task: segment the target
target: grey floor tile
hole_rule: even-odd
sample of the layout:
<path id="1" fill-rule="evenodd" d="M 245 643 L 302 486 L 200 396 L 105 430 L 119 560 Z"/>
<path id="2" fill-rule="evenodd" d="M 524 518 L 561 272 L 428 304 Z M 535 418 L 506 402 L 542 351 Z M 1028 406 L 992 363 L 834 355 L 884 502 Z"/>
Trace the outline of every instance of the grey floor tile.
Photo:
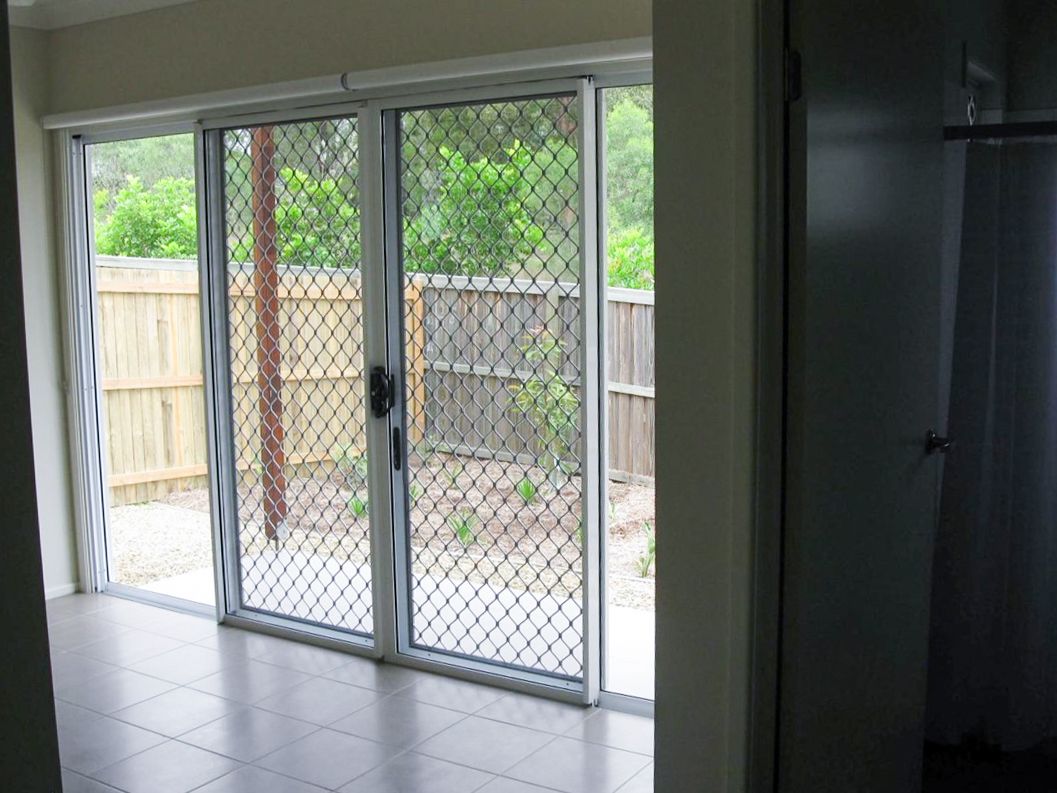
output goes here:
<path id="1" fill-rule="evenodd" d="M 267 698 L 257 703 L 259 707 L 319 725 L 325 726 L 354 713 L 384 697 L 382 693 L 323 678 L 313 678 L 297 686 Z"/>
<path id="2" fill-rule="evenodd" d="M 400 749 L 329 730 L 323 729 L 285 747 L 257 761 L 256 765 L 325 788 L 336 789 L 376 767 L 399 753 Z"/>
<path id="3" fill-rule="evenodd" d="M 124 759 L 164 742 L 164 737 L 131 725 L 106 717 L 93 714 L 94 718 L 68 716 L 61 718 L 58 733 L 61 763 L 65 767 L 79 773 L 89 774 Z"/>
<path id="4" fill-rule="evenodd" d="M 562 737 L 557 739 L 533 754 L 506 772 L 505 776 L 567 793 L 613 793 L 649 764 L 649 757 L 604 746 Z"/>
<path id="5" fill-rule="evenodd" d="M 452 793 L 471 793 L 495 777 L 491 774 L 414 753 L 406 753 L 387 762 L 358 778 L 340 789 L 340 793 Z"/>
<path id="6" fill-rule="evenodd" d="M 159 695 L 175 688 L 174 684 L 124 669 L 118 669 L 90 681 L 57 689 L 56 696 L 63 701 L 101 713 L 109 714 Z"/>
<path id="7" fill-rule="evenodd" d="M 314 725 L 255 708 L 243 708 L 181 736 L 181 741 L 245 762 L 252 762 L 317 730 Z"/>
<path id="8" fill-rule="evenodd" d="M 72 652 L 65 652 L 52 655 L 52 663 L 53 685 L 57 689 L 86 682 L 116 670 L 115 666 Z"/>
<path id="9" fill-rule="evenodd" d="M 405 748 L 410 748 L 467 717 L 464 713 L 398 697 L 388 697 L 332 724 L 329 728 L 372 740 Z"/>
<path id="10" fill-rule="evenodd" d="M 88 615 L 65 621 L 49 626 L 49 639 L 51 647 L 62 649 L 74 649 L 100 641 L 130 631 L 128 627 Z"/>
<path id="11" fill-rule="evenodd" d="M 92 774 L 94 778 L 128 793 L 186 793 L 237 769 L 239 765 L 236 761 L 175 741 L 170 741 L 107 767 Z"/>
<path id="12" fill-rule="evenodd" d="M 471 716 L 418 745 L 414 751 L 496 774 L 503 772 L 556 738 L 553 735 L 517 726 Z"/>
<path id="13" fill-rule="evenodd" d="M 245 766 L 198 789 L 194 793 L 326 793 L 323 788 L 305 783 L 253 766 Z"/>
<path id="14" fill-rule="evenodd" d="M 395 693 L 431 676 L 427 673 L 391 664 L 383 663 L 363 658 L 358 658 L 342 666 L 325 673 L 324 677 L 342 682 L 387 693 Z"/>
<path id="15" fill-rule="evenodd" d="M 241 707 L 238 703 L 188 688 L 177 688 L 158 696 L 115 712 L 113 718 L 171 737 L 176 737 L 216 720 Z"/>
<path id="16" fill-rule="evenodd" d="M 209 636 L 194 643 L 201 646 L 216 650 L 226 655 L 254 659 L 288 642 L 286 640 L 242 629 L 219 626 L 217 631 Z"/>
<path id="17" fill-rule="evenodd" d="M 95 614 L 100 618 L 135 628 L 157 621 L 161 615 L 179 613 L 171 610 L 136 602 L 118 597 L 106 596 Z"/>
<path id="18" fill-rule="evenodd" d="M 78 653 L 117 666 L 126 666 L 172 650 L 182 646 L 185 642 L 138 630 L 129 630 L 112 637 L 76 648 Z"/>
<path id="19" fill-rule="evenodd" d="M 557 734 L 561 734 L 574 727 L 593 714 L 594 710 L 583 706 L 557 702 L 519 693 L 512 693 L 480 710 L 475 715 L 486 718 Z"/>
<path id="20" fill-rule="evenodd" d="M 241 658 L 214 674 L 188 684 L 192 688 L 247 704 L 252 704 L 309 680 L 311 676 L 288 669 Z"/>
<path id="21" fill-rule="evenodd" d="M 63 793 L 122 793 L 113 788 L 84 776 L 75 773 L 67 769 L 63 769 L 62 774 Z"/>
<path id="22" fill-rule="evenodd" d="M 155 621 L 142 625 L 142 630 L 186 642 L 196 642 L 207 638 L 217 633 L 218 627 L 215 619 L 189 614 L 171 613 Z"/>
<path id="23" fill-rule="evenodd" d="M 616 748 L 653 756 L 654 728 L 653 719 L 604 709 L 599 709 L 587 719 L 566 732 L 567 736 Z"/>
<path id="24" fill-rule="evenodd" d="M 346 653 L 291 641 L 285 641 L 273 645 L 264 651 L 253 656 L 254 660 L 277 665 L 314 675 L 320 675 L 347 664 L 352 656 Z"/>
<path id="25" fill-rule="evenodd" d="M 75 594 L 49 600 L 45 603 L 49 622 L 62 620 L 81 615 L 94 613 L 107 604 L 111 598 L 101 595 Z"/>
<path id="26" fill-rule="evenodd" d="M 480 789 L 479 793 L 554 793 L 553 789 L 549 788 L 545 788 L 505 777 L 499 777 Z"/>
<path id="27" fill-rule="evenodd" d="M 619 789 L 618 793 L 653 793 L 654 789 L 654 767 L 652 763 L 634 777 L 627 783 Z"/>
<path id="28" fill-rule="evenodd" d="M 187 644 L 172 650 L 132 664 L 128 667 L 135 671 L 175 683 L 184 685 L 215 673 L 230 665 L 235 660 L 216 651 L 193 644 Z"/>
<path id="29" fill-rule="evenodd" d="M 492 687 L 438 676 L 430 676 L 399 692 L 399 696 L 467 713 L 474 713 L 498 700 L 504 696 L 506 692 Z"/>

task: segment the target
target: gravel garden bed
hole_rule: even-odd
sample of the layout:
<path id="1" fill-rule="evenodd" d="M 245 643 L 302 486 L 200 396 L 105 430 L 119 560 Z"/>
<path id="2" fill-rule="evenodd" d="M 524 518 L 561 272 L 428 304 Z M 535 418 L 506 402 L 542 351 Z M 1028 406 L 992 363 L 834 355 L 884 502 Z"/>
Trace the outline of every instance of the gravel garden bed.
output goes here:
<path id="1" fill-rule="evenodd" d="M 581 573 L 579 477 L 568 477 L 557 489 L 548 484 L 542 471 L 528 466 L 447 455 L 433 455 L 428 464 L 412 465 L 411 542 L 415 572 L 578 597 Z M 138 585 L 211 565 L 211 554 L 207 490 L 199 489 L 171 495 L 156 503 L 113 508 L 111 518 L 115 564 L 122 583 Z M 280 542 L 286 550 L 326 554 L 362 565 L 367 560 L 369 519 L 356 499 L 367 500 L 359 478 L 335 472 L 325 477 L 291 479 L 287 484 L 289 536 Z M 654 567 L 644 574 L 648 540 L 646 527 L 655 525 L 654 488 L 611 481 L 608 525 L 609 603 L 652 611 L 654 602 Z M 252 554 L 270 545 L 263 535 L 262 490 L 249 471 L 239 493 L 243 551 Z M 535 492 L 521 484 L 532 481 Z"/>

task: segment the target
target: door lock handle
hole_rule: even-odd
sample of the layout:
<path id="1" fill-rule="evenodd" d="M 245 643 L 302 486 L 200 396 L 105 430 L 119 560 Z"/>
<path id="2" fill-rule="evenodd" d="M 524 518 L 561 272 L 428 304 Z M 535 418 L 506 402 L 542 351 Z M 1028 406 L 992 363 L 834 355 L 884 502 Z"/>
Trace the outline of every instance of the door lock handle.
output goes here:
<path id="1" fill-rule="evenodd" d="M 371 409 L 373 414 L 377 418 L 384 418 L 395 405 L 395 386 L 394 379 L 382 366 L 374 366 L 371 371 L 369 387 Z"/>
<path id="2" fill-rule="evenodd" d="M 947 453 L 954 443 L 953 439 L 939 436 L 931 429 L 926 433 L 925 448 L 926 454 L 931 455 L 937 453 Z"/>

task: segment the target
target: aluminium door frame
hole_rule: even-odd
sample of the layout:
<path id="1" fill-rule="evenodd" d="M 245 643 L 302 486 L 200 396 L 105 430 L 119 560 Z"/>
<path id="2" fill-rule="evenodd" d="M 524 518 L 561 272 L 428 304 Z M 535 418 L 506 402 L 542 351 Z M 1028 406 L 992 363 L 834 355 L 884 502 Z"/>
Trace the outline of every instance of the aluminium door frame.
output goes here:
<path id="1" fill-rule="evenodd" d="M 387 308 L 395 320 L 390 333 L 389 357 L 394 366 L 388 370 L 397 378 L 397 400 L 389 419 L 389 431 L 399 430 L 404 443 L 401 452 L 406 458 L 406 375 L 404 371 L 404 325 L 399 198 L 399 113 L 435 107 L 517 100 L 528 100 L 553 95 L 576 95 L 581 114 L 577 130 L 580 209 L 578 253 L 579 261 L 581 376 L 585 394 L 591 386 L 601 390 L 600 359 L 604 359 L 604 333 L 600 323 L 600 291 L 597 238 L 597 178 L 595 105 L 596 95 L 592 78 L 573 78 L 424 93 L 369 102 L 383 111 L 384 142 Z M 424 669 L 444 668 L 469 679 L 478 679 L 570 701 L 594 704 L 599 696 L 600 668 L 599 592 L 600 582 L 600 497 L 602 410 L 589 398 L 581 399 L 583 489 L 581 499 L 585 523 L 582 579 L 583 679 L 575 681 L 458 654 L 411 646 L 411 625 L 406 466 L 392 477 L 393 537 L 396 610 L 396 654 L 402 663 Z"/>
<path id="2" fill-rule="evenodd" d="M 385 569 L 384 538 L 389 498 L 383 483 L 370 466 L 369 500 L 372 580 L 372 632 L 370 636 L 292 617 L 242 607 L 242 583 L 236 478 L 231 378 L 230 312 L 228 298 L 223 134 L 230 130 L 265 125 L 279 125 L 318 120 L 354 118 L 356 122 L 361 183 L 360 202 L 362 256 L 361 267 L 361 290 L 364 313 L 363 372 L 380 363 L 377 357 L 379 332 L 384 336 L 385 315 L 377 310 L 383 300 L 374 298 L 378 280 L 367 274 L 377 269 L 376 235 L 365 230 L 377 228 L 380 184 L 373 163 L 364 170 L 364 161 L 377 159 L 378 134 L 368 134 L 366 144 L 361 133 L 361 123 L 377 117 L 360 101 L 324 106 L 232 116 L 203 121 L 200 127 L 204 153 L 203 205 L 204 240 L 200 258 L 208 280 L 209 297 L 207 333 L 213 343 L 205 362 L 210 395 L 206 412 L 214 421 L 210 437 L 210 453 L 218 478 L 216 541 L 224 564 L 222 621 L 228 625 L 252 629 L 370 657 L 381 657 L 385 644 L 378 641 L 378 611 L 387 609 L 384 586 L 375 586 L 375 575 L 385 578 Z M 388 446 L 366 404 L 366 389 L 364 407 L 368 460 L 387 458 Z"/>
<path id="3" fill-rule="evenodd" d="M 127 124 L 96 132 L 64 131 L 59 142 L 63 150 L 62 179 L 66 199 L 64 277 L 65 304 L 64 331 L 66 337 L 70 408 L 69 417 L 76 510 L 75 518 L 81 561 L 82 586 L 86 591 L 105 593 L 177 610 L 219 618 L 219 601 L 215 607 L 110 581 L 109 576 L 113 567 L 110 550 L 108 465 L 106 452 L 102 376 L 98 359 L 98 306 L 93 246 L 90 158 L 92 145 L 195 133 L 193 125 L 186 123 L 159 124 Z M 195 160 L 196 181 L 201 165 L 196 145 Z M 207 465 L 210 489 L 214 489 L 211 467 Z M 218 580 L 218 567 L 214 558 L 214 581 Z M 203 351 L 208 350 L 202 337 Z"/>

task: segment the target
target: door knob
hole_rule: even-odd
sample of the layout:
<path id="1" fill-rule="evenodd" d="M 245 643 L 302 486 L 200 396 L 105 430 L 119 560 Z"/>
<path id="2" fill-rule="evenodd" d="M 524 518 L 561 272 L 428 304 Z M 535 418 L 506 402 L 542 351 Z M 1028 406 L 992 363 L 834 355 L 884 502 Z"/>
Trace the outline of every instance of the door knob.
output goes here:
<path id="1" fill-rule="evenodd" d="M 930 429 L 926 435 L 925 448 L 926 454 L 947 453 L 953 444 L 953 439 L 942 437 L 937 435 L 934 430 Z"/>

